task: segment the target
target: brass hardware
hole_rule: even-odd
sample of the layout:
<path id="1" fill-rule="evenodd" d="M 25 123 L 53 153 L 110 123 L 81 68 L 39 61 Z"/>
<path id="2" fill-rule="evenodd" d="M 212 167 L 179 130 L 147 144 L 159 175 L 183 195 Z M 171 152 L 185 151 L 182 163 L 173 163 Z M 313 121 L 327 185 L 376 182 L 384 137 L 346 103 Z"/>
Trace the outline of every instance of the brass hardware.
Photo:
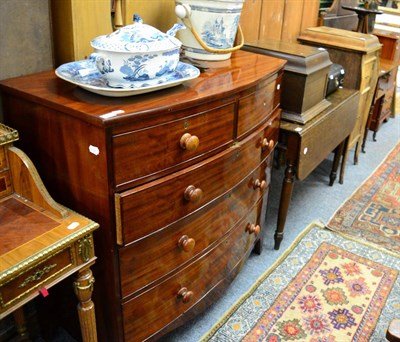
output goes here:
<path id="1" fill-rule="evenodd" d="M 22 288 L 26 286 L 27 284 L 40 280 L 43 276 L 44 275 L 48 273 L 54 268 L 58 265 L 57 264 L 54 264 L 46 266 L 41 270 L 37 270 L 31 275 L 26 278 L 18 287 L 18 288 Z"/>
<path id="2" fill-rule="evenodd" d="M 90 236 L 86 236 L 84 237 L 78 241 L 78 253 L 81 257 L 83 261 L 87 262 L 90 258 L 92 246 L 92 242 L 90 238 Z"/>
<path id="3" fill-rule="evenodd" d="M 12 128 L 1 123 L 0 124 L 0 146 L 3 145 L 8 144 L 19 139 L 18 131 Z"/>
<path id="4" fill-rule="evenodd" d="M 80 292 L 78 291 L 83 291 L 90 290 L 92 293 L 93 289 L 95 280 L 93 277 L 92 279 L 90 279 L 88 284 L 86 285 L 79 285 L 79 281 L 77 281 L 73 283 L 74 291 L 76 293 Z"/>

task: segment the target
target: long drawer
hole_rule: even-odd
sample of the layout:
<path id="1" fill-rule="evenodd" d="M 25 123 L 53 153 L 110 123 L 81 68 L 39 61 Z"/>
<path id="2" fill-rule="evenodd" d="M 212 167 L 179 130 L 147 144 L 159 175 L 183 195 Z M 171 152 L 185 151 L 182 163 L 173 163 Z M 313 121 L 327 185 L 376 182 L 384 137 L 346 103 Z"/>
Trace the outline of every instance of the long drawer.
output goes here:
<path id="1" fill-rule="evenodd" d="M 234 133 L 235 106 L 233 102 L 222 106 L 198 113 L 194 113 L 189 116 L 164 123 L 116 135 L 113 138 L 114 181 L 117 186 L 134 181 L 141 178 L 151 176 L 155 178 L 158 173 L 202 156 L 222 146 L 227 145 L 233 141 Z"/>
<path id="2" fill-rule="evenodd" d="M 220 243 L 187 267 L 176 273 L 169 279 L 137 297 L 122 304 L 124 335 L 126 341 L 140 341 L 154 333 L 178 317 L 203 298 L 211 289 L 228 275 L 243 258 L 245 254 L 250 252 L 254 244 L 255 234 L 248 231 L 248 225 L 258 225 L 257 218 L 262 204 L 261 200 L 253 209 L 247 218 L 241 221 Z"/>
<path id="3" fill-rule="evenodd" d="M 121 245 L 127 244 L 144 237 L 188 215 L 231 189 L 243 179 L 243 175 L 247 175 L 257 167 L 262 159 L 271 152 L 278 138 L 279 112 L 277 111 L 273 118 L 267 122 L 257 131 L 244 140 L 235 144 L 230 148 L 208 159 L 204 162 L 170 175 L 161 179 L 119 194 L 115 195 L 117 226 L 117 242 Z M 157 208 L 157 215 L 154 215 L 154 208 Z"/>
<path id="4" fill-rule="evenodd" d="M 168 274 L 207 248 L 224 235 L 241 220 L 264 194 L 268 189 L 271 173 L 272 155 L 260 164 L 256 170 L 246 177 L 233 189 L 200 210 L 148 237 L 121 249 L 120 256 L 121 289 L 123 298 L 132 293 Z M 261 189 L 253 186 L 258 181 L 265 181 L 265 187 Z M 153 215 L 157 217 L 157 212 Z"/>

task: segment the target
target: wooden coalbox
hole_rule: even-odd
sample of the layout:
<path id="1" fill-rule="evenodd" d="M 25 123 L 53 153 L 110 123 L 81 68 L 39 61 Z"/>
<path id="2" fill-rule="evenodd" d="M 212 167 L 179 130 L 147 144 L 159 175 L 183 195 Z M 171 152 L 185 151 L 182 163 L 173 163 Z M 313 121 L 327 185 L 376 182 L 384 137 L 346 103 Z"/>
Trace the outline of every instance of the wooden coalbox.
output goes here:
<path id="1" fill-rule="evenodd" d="M 299 44 L 273 40 L 258 40 L 253 42 L 246 42 L 243 49 L 248 51 L 271 56 L 287 60 L 283 75 L 281 99 L 282 118 L 288 120 L 303 124 L 309 121 L 328 107 L 330 103 L 325 99 L 327 80 L 330 66 L 332 63 L 326 50 Z"/>

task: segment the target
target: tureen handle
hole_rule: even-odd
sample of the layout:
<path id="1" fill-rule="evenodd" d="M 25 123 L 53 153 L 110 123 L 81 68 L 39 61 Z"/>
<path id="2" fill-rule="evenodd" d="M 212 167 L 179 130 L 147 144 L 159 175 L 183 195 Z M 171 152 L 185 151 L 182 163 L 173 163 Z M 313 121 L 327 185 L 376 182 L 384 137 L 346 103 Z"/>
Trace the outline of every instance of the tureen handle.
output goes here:
<path id="1" fill-rule="evenodd" d="M 173 27 L 166 32 L 166 34 L 171 36 L 175 36 L 178 30 L 184 29 L 186 28 L 184 24 L 180 23 L 175 23 Z"/>

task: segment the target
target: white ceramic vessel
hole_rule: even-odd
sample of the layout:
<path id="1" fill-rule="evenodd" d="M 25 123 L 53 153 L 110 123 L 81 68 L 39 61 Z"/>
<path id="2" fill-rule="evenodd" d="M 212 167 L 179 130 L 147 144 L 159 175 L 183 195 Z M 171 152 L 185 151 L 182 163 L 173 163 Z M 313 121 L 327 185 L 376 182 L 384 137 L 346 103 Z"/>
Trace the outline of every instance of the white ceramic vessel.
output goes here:
<path id="1" fill-rule="evenodd" d="M 98 70 L 107 80 L 110 87 L 121 87 L 121 83 L 130 83 L 138 81 L 144 81 L 158 78 L 175 70 L 179 61 L 180 49 L 182 44 L 178 39 L 174 37 L 178 30 L 184 28 L 184 24 L 175 24 L 166 34 L 149 25 L 144 24 L 139 15 L 135 14 L 133 24 L 124 27 L 108 35 L 99 36 L 91 41 L 91 45 L 94 49 L 94 53 L 90 57 L 96 66 Z"/>
<path id="2" fill-rule="evenodd" d="M 55 72 L 58 77 L 68 82 L 76 85 L 91 92 L 101 95 L 113 97 L 123 97 L 137 95 L 160 90 L 176 86 L 193 79 L 197 78 L 200 74 L 200 70 L 189 64 L 179 62 L 175 70 L 157 78 L 143 81 L 124 82 L 118 85 L 111 87 L 108 81 L 96 68 L 91 60 L 84 60 L 66 63 L 58 67 Z"/>
<path id="3" fill-rule="evenodd" d="M 177 16 L 185 25 L 186 29 L 178 32 L 178 37 L 183 43 L 182 48 L 185 55 L 192 58 L 202 60 L 225 60 L 230 58 L 232 52 L 238 50 L 243 46 L 244 40 L 239 24 L 241 12 L 243 6 L 244 0 L 176 0 L 175 12 Z M 239 29 L 240 36 L 238 45 L 234 46 L 236 35 Z"/>

